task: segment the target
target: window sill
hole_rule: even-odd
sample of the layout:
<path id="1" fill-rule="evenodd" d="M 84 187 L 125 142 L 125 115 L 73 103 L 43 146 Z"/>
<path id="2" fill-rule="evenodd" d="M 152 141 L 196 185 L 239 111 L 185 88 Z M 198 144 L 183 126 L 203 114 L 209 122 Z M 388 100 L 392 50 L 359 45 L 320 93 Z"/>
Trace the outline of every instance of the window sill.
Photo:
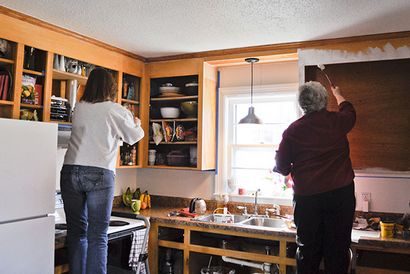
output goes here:
<path id="1" fill-rule="evenodd" d="M 272 196 L 258 196 L 258 203 L 261 204 L 275 204 L 287 206 L 292 206 L 293 204 L 293 197 L 288 197 L 276 196 L 270 197 Z M 254 202 L 254 196 L 252 195 L 246 195 L 230 194 L 229 196 L 231 201 L 237 202 L 252 203 Z"/>

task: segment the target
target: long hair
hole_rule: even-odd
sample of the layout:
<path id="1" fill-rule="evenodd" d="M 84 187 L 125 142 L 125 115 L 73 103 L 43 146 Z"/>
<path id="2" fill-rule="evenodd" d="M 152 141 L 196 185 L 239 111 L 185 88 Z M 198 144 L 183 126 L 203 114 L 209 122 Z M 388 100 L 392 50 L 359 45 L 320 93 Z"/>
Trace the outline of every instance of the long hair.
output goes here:
<path id="1" fill-rule="evenodd" d="M 81 97 L 80 101 L 86 101 L 84 102 L 94 103 L 108 101 L 114 101 L 116 97 L 117 91 L 117 85 L 112 75 L 106 70 L 102 68 L 94 68 L 91 72 L 88 78 L 83 96 Z"/>

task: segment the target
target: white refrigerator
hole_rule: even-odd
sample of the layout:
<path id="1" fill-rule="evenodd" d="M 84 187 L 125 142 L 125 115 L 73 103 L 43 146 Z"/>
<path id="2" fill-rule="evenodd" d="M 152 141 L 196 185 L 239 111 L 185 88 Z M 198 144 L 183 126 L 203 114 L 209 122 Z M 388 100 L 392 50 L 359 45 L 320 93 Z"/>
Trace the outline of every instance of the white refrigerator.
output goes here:
<path id="1" fill-rule="evenodd" d="M 57 124 L 14 120 L 10 119 L 0 119 L 0 273 L 15 274 L 27 273 L 34 274 L 54 274 L 54 216 L 49 215 L 54 213 L 55 201 L 56 160 L 57 150 Z"/>

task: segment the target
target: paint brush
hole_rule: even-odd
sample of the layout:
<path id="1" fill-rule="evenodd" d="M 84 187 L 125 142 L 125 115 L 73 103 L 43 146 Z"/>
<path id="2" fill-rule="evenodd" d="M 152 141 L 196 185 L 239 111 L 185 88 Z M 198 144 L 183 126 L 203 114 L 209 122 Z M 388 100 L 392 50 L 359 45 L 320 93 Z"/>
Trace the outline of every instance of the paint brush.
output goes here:
<path id="1" fill-rule="evenodd" d="M 321 64 L 319 64 L 316 66 L 320 69 L 327 79 L 331 87 L 333 88 L 335 87 L 331 81 L 327 74 L 324 70 L 325 70 L 325 65 Z"/>

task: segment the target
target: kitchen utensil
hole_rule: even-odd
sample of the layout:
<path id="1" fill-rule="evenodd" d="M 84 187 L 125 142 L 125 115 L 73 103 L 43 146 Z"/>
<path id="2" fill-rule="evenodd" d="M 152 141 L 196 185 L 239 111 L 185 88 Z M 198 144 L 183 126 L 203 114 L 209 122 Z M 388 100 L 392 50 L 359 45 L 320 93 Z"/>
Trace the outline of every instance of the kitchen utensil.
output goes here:
<path id="1" fill-rule="evenodd" d="M 205 267 L 201 268 L 201 274 L 235 274 L 235 270 L 234 269 L 221 266 L 212 266 L 208 267 Z"/>
<path id="2" fill-rule="evenodd" d="M 168 165 L 175 166 L 186 166 L 188 161 L 188 156 L 180 151 L 178 150 L 174 150 L 167 154 L 167 161 Z"/>
<path id="3" fill-rule="evenodd" d="M 182 112 L 188 117 L 190 118 L 197 117 L 198 105 L 199 104 L 195 101 L 185 101 L 180 104 Z"/>
<path id="4" fill-rule="evenodd" d="M 189 217 L 193 218 L 197 217 L 197 214 L 193 213 L 191 213 L 189 212 L 189 208 L 184 208 L 178 211 L 178 215 L 184 217 Z"/>
<path id="5" fill-rule="evenodd" d="M 324 70 L 325 70 L 325 65 L 321 64 L 316 65 L 318 66 L 318 67 L 322 72 L 327 79 L 330 85 L 330 86 L 334 88 L 335 87 L 331 81 L 327 74 Z"/>
<path id="6" fill-rule="evenodd" d="M 195 146 L 190 146 L 190 163 L 192 166 L 196 166 L 197 164 L 197 147 Z"/>
<path id="7" fill-rule="evenodd" d="M 65 66 L 65 58 L 62 54 L 60 57 L 59 68 L 60 71 L 64 71 L 64 72 L 66 71 Z"/>
<path id="8" fill-rule="evenodd" d="M 161 116 L 164 118 L 178 118 L 180 113 L 180 112 L 179 108 L 173 107 L 162 107 L 161 109 L 160 107 Z"/>
<path id="9" fill-rule="evenodd" d="M 155 163 L 156 154 L 156 150 L 152 149 L 150 149 L 149 151 L 148 162 L 149 160 L 149 165 L 154 165 Z"/>
<path id="10" fill-rule="evenodd" d="M 53 69 L 57 69 L 58 71 L 59 67 L 59 55 L 55 54 L 54 53 L 53 68 Z"/>
<path id="11" fill-rule="evenodd" d="M 8 57 L 7 54 L 8 56 L 9 49 L 9 45 L 8 41 L 4 39 L 0 39 L 0 57 Z"/>
<path id="12" fill-rule="evenodd" d="M 195 201 L 195 205 L 194 212 L 198 214 L 205 214 L 206 212 L 206 204 L 205 200 L 204 200 L 200 198 L 199 198 Z"/>
<path id="13" fill-rule="evenodd" d="M 172 83 L 166 83 L 162 85 L 159 89 L 159 90 L 161 94 L 170 93 L 178 93 L 180 89 L 179 87 L 174 87 Z"/>
<path id="14" fill-rule="evenodd" d="M 187 95 L 191 96 L 198 95 L 198 83 L 196 82 L 192 82 L 185 84 L 184 93 Z"/>
<path id="15" fill-rule="evenodd" d="M 194 213 L 200 214 L 204 214 L 206 211 L 206 202 L 201 198 L 195 198 L 190 201 L 189 212 Z"/>
<path id="16" fill-rule="evenodd" d="M 132 199 L 131 207 L 132 211 L 136 214 L 139 214 L 141 207 L 141 200 L 137 199 Z"/>

